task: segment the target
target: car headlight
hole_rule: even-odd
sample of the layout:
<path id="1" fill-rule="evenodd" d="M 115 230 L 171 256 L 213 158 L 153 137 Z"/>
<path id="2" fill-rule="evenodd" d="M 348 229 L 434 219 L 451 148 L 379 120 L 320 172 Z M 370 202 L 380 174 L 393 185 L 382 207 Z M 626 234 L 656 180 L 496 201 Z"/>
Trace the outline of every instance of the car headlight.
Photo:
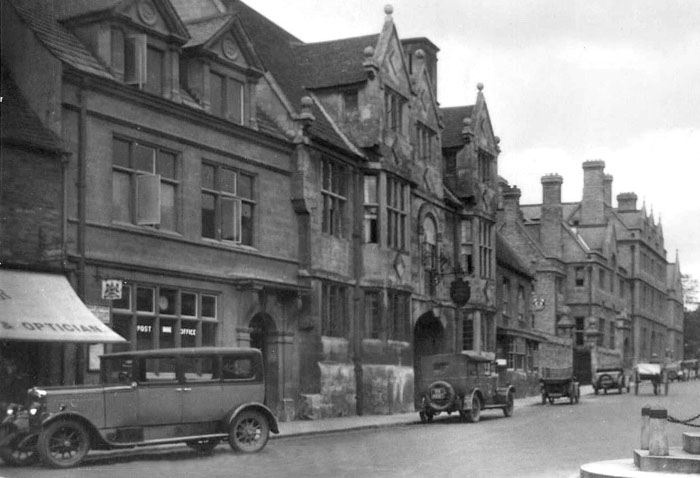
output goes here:
<path id="1" fill-rule="evenodd" d="M 33 402 L 30 406 L 28 410 L 28 411 L 31 416 L 36 416 L 40 411 L 42 407 L 41 403 L 37 402 Z"/>

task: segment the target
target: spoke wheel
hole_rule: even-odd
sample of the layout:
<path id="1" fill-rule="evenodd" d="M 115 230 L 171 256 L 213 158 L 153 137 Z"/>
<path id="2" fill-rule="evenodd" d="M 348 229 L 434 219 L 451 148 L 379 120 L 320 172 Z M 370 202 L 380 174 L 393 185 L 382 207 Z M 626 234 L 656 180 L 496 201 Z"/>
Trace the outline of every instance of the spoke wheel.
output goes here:
<path id="1" fill-rule="evenodd" d="M 467 412 L 467 416 L 466 417 L 467 421 L 471 423 L 475 423 L 479 422 L 480 418 L 481 410 L 481 403 L 479 398 L 477 395 L 473 395 L 470 408 Z"/>
<path id="2" fill-rule="evenodd" d="M 51 466 L 59 468 L 66 468 L 74 466 L 81 462 L 88 452 L 90 447 L 90 441 L 88 432 L 84 426 L 78 422 L 70 420 L 59 420 L 47 426 L 39 435 L 37 448 L 42 461 Z"/>
<path id="3" fill-rule="evenodd" d="M 38 436 L 35 434 L 28 438 L 26 434 L 20 434 L 10 440 L 6 446 L 0 447 L 0 456 L 7 465 L 12 466 L 27 466 L 36 463 L 38 459 L 36 448 L 37 440 Z"/>
<path id="4" fill-rule="evenodd" d="M 253 410 L 248 410 L 240 413 L 233 421 L 229 431 L 229 443 L 232 448 L 237 451 L 249 453 L 258 452 L 264 448 L 269 438 L 269 425 L 265 416 L 260 412 Z"/>
<path id="5" fill-rule="evenodd" d="M 513 415 L 514 407 L 514 402 L 513 393 L 509 392 L 506 399 L 506 405 L 503 409 L 504 416 L 506 417 L 510 417 Z"/>
<path id="6" fill-rule="evenodd" d="M 191 441 L 186 443 L 188 447 L 201 454 L 207 454 L 213 452 L 213 451 L 219 443 L 219 440 L 203 440 Z"/>

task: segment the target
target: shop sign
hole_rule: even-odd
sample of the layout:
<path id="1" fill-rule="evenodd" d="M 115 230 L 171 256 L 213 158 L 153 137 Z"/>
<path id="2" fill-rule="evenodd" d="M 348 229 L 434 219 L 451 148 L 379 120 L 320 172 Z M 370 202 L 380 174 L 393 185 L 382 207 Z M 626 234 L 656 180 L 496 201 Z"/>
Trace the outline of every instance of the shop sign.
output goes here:
<path id="1" fill-rule="evenodd" d="M 471 291 L 469 283 L 460 279 L 456 279 L 451 283 L 450 288 L 450 296 L 453 301 L 457 306 L 461 307 L 467 304 L 471 296 Z"/>
<path id="2" fill-rule="evenodd" d="M 123 283 L 121 280 L 111 279 L 103 279 L 101 288 L 102 294 L 102 299 L 109 300 L 117 300 L 122 298 L 122 287 Z"/>

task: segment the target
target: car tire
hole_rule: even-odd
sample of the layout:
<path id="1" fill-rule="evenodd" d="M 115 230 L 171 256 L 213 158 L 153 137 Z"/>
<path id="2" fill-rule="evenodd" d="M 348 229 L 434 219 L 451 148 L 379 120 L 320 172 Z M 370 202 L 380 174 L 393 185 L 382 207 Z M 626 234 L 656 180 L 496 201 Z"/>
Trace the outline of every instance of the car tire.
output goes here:
<path id="1" fill-rule="evenodd" d="M 506 405 L 503 409 L 504 416 L 507 417 L 512 417 L 514 410 L 514 399 L 513 394 L 512 392 L 508 392 L 506 399 Z"/>
<path id="2" fill-rule="evenodd" d="M 471 402 L 471 406 L 467 413 L 466 420 L 471 423 L 475 423 L 479 422 L 480 418 L 481 410 L 481 402 L 477 394 L 473 394 Z"/>
<path id="3" fill-rule="evenodd" d="M 418 413 L 421 421 L 421 423 L 428 423 L 432 422 L 435 414 L 429 411 L 422 411 Z"/>
<path id="4" fill-rule="evenodd" d="M 455 395 L 454 389 L 450 383 L 443 381 L 437 381 L 430 384 L 427 390 L 432 390 L 433 388 L 440 387 L 444 388 L 446 391 L 446 395 L 444 399 L 445 400 L 441 400 L 442 404 L 437 403 L 430 398 L 430 407 L 438 411 L 444 411 L 452 406 Z"/>
<path id="5" fill-rule="evenodd" d="M 87 454 L 90 448 L 90 436 L 85 426 L 80 422 L 73 420 L 57 420 L 50 424 L 43 430 L 39 434 L 37 445 L 37 451 L 43 462 L 48 465 L 57 468 L 67 468 L 75 466 L 79 464 Z"/>
<path id="6" fill-rule="evenodd" d="M 197 440 L 185 442 L 187 446 L 196 452 L 200 454 L 208 454 L 212 453 L 214 449 L 218 446 L 219 440 L 214 439 L 210 440 L 205 438 L 204 440 Z"/>
<path id="7" fill-rule="evenodd" d="M 229 429 L 229 443 L 232 449 L 240 452 L 249 453 L 254 453 L 263 449 L 268 441 L 270 433 L 270 428 L 267 418 L 262 413 L 255 410 L 245 410 L 237 415 L 233 420 Z"/>
<path id="8" fill-rule="evenodd" d="M 19 467 L 32 465 L 38 461 L 38 456 L 36 448 L 36 444 L 38 436 L 34 434 L 30 437 L 26 434 L 18 434 L 8 442 L 6 446 L 0 447 L 0 456 L 6 465 L 10 466 Z"/>

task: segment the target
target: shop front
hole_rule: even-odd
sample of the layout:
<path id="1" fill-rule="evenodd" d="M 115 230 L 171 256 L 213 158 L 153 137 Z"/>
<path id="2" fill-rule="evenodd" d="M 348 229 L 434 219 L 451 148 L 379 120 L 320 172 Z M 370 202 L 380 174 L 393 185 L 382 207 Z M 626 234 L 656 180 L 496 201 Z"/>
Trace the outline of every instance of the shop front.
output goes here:
<path id="1" fill-rule="evenodd" d="M 64 275 L 59 274 L 13 270 L 0 270 L 0 402 L 5 402 L 21 400 L 27 388 L 37 385 L 62 385 L 82 382 L 82 371 L 91 359 L 90 354 L 106 343 L 124 343 L 125 339 L 113 331 L 93 314 L 79 298 Z"/>

